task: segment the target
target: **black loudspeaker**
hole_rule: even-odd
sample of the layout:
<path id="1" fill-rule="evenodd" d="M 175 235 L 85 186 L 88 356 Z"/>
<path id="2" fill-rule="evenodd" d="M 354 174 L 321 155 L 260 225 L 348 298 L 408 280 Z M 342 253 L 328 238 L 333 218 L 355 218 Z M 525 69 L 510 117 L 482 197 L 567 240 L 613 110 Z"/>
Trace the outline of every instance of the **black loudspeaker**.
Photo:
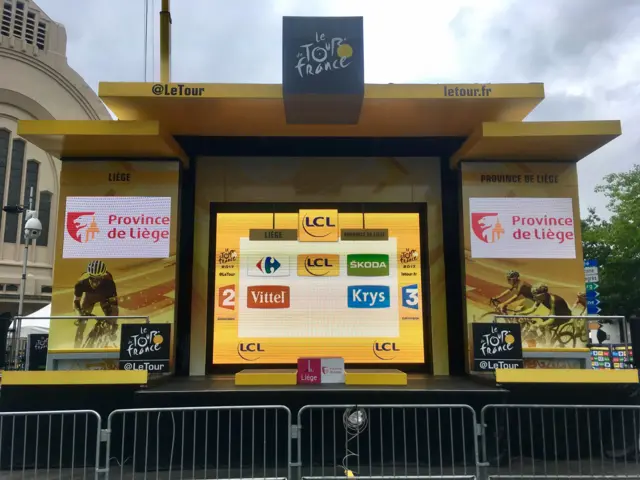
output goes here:
<path id="1" fill-rule="evenodd" d="M 632 314 L 628 319 L 629 328 L 630 332 L 630 343 L 633 349 L 634 353 L 634 367 L 639 368 L 640 363 L 638 359 L 638 355 L 640 352 L 640 315 L 636 314 Z"/>
<path id="2" fill-rule="evenodd" d="M 12 315 L 7 312 L 0 314 L 0 370 L 4 369 L 6 365 L 7 353 L 7 338 L 12 319 Z"/>

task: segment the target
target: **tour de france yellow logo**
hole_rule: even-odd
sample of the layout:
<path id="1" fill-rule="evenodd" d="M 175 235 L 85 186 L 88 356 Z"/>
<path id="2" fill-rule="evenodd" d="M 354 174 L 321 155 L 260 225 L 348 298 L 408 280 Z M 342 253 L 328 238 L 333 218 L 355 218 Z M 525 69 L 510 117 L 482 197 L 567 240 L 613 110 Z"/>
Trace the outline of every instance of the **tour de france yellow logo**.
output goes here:
<path id="1" fill-rule="evenodd" d="M 301 78 L 323 75 L 327 72 L 343 70 L 350 65 L 354 52 L 353 48 L 347 41 L 346 37 L 329 37 L 324 33 L 316 32 L 314 41 L 300 45 L 296 57 L 297 61 L 294 67 Z"/>
<path id="2" fill-rule="evenodd" d="M 143 356 L 148 353 L 160 351 L 162 345 L 164 341 L 164 337 L 159 330 L 155 330 L 145 327 L 141 327 L 139 333 L 133 335 L 128 339 L 127 346 L 127 353 L 130 359 Z"/>

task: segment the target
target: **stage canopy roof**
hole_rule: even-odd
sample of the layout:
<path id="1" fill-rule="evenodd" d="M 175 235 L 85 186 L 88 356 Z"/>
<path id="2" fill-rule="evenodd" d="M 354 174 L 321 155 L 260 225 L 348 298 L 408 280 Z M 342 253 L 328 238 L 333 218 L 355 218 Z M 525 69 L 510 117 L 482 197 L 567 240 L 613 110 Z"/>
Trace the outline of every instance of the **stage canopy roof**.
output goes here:
<path id="1" fill-rule="evenodd" d="M 519 84 L 456 84 L 366 85 L 359 121 L 353 125 L 309 125 L 287 124 L 281 85 L 229 84 L 194 84 L 100 83 L 99 96 L 118 117 L 119 121 L 67 121 L 37 120 L 19 122 L 18 134 L 55 156 L 62 158 L 128 157 L 133 158 L 178 158 L 187 163 L 187 156 L 174 137 L 297 137 L 326 137 L 383 139 L 456 137 L 466 141 L 450 160 L 453 167 L 467 160 L 578 161 L 621 134 L 620 122 L 522 122 L 544 98 L 544 87 L 541 83 Z"/>

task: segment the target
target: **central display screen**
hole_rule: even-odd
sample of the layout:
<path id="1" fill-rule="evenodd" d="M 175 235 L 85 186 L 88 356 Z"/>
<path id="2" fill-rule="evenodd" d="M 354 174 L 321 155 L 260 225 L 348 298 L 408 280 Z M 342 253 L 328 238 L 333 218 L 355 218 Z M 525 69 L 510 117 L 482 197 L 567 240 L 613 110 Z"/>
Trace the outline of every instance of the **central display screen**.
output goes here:
<path id="1" fill-rule="evenodd" d="M 336 210 L 302 210 L 296 213 L 218 213 L 216 220 L 216 260 L 214 274 L 214 319 L 213 364 L 263 363 L 268 364 L 295 363 L 302 356 L 339 356 L 351 363 L 424 363 L 424 351 L 420 249 L 420 217 L 418 213 L 340 213 Z"/>

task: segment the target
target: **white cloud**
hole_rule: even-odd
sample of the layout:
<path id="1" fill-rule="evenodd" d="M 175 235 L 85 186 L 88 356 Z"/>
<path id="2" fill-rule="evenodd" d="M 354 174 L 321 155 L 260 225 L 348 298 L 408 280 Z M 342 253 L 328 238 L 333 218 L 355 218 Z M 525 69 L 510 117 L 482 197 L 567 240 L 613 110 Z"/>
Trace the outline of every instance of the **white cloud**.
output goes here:
<path id="1" fill-rule="evenodd" d="M 279 83 L 281 79 L 281 16 L 286 15 L 363 15 L 365 19 L 366 81 L 373 83 L 488 82 L 545 82 L 547 98 L 528 120 L 571 120 L 622 119 L 624 135 L 579 164 L 583 211 L 590 204 L 604 209 L 605 200 L 592 191 L 605 173 L 626 170 L 636 161 L 640 147 L 640 0 L 495 0 L 479 2 L 475 0 L 322 0 L 181 0 L 172 2 L 173 32 L 172 76 L 175 80 L 201 82 Z M 99 81 L 143 81 L 144 0 L 39 0 L 38 4 L 53 18 L 67 26 L 69 63 L 96 89 Z M 149 58 L 149 70 L 153 64 L 158 78 L 158 14 L 160 1 L 156 0 L 153 18 L 154 59 Z"/>

